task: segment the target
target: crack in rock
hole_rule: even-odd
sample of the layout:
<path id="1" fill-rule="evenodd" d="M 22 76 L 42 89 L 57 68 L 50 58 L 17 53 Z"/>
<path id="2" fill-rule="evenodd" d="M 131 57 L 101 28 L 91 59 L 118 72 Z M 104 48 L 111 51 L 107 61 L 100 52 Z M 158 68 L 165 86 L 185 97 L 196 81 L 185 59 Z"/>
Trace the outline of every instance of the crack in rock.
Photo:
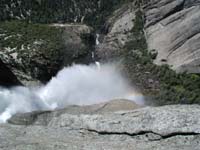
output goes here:
<path id="1" fill-rule="evenodd" d="M 87 130 L 89 132 L 97 133 L 99 135 L 122 135 L 134 137 L 139 136 L 145 136 L 147 137 L 149 141 L 157 141 L 171 138 L 177 136 L 196 136 L 200 135 L 199 133 L 191 132 L 176 132 L 165 135 L 162 135 L 152 131 L 141 131 L 137 133 L 133 133 L 121 132 L 115 132 L 103 131 L 99 131 L 92 129 L 80 129 L 83 130 Z"/>

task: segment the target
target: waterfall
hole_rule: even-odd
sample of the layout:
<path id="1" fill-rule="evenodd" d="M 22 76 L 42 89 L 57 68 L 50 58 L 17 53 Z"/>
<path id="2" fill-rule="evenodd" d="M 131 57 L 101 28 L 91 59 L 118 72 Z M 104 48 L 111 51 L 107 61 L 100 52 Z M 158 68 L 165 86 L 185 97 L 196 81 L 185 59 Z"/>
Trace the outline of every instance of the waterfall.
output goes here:
<path id="1" fill-rule="evenodd" d="M 99 45 L 100 44 L 99 39 L 100 35 L 98 34 L 96 34 L 96 45 Z"/>

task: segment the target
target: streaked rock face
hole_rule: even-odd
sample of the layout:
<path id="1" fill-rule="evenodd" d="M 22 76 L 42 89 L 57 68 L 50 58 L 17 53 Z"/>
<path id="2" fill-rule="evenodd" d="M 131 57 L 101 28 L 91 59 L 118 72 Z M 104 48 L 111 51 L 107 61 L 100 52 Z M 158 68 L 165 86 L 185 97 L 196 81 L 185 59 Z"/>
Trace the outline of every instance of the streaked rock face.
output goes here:
<path id="1" fill-rule="evenodd" d="M 149 50 L 155 49 L 158 53 L 158 55 L 154 62 L 159 65 L 164 64 L 168 64 L 174 69 L 179 72 L 187 71 L 193 73 L 200 73 L 200 43 L 199 45 L 200 39 L 200 10 L 199 1 L 193 1 L 175 0 L 176 1 L 169 0 L 155 1 L 147 5 L 145 9 L 146 23 L 146 33 Z"/>
<path id="2" fill-rule="evenodd" d="M 26 114 L 19 114 L 13 117 L 9 122 L 13 124 L 4 124 L 0 125 L 0 146 L 2 150 L 16 150 L 20 149 L 31 150 L 41 149 L 46 150 L 56 149 L 60 150 L 69 149 L 115 149 L 134 150 L 132 149 L 141 150 L 154 150 L 158 149 L 167 150 L 167 149 L 178 150 L 182 149 L 185 150 L 196 150 L 199 148 L 200 132 L 200 107 L 197 105 L 175 105 L 160 107 L 149 107 L 139 108 L 132 102 L 123 100 L 107 102 L 107 108 L 105 108 L 106 104 L 78 107 L 74 106 L 70 106 L 62 110 L 58 110 L 53 112 L 38 112 Z M 134 106 L 131 110 L 130 107 L 126 107 L 119 109 L 113 109 L 107 112 L 109 106 L 115 106 L 117 105 L 122 106 L 127 104 Z M 28 124 L 23 120 L 34 120 Z"/>
<path id="3" fill-rule="evenodd" d="M 159 65 L 166 64 L 170 65 L 173 69 L 179 72 L 183 72 L 186 71 L 192 73 L 200 73 L 200 47 L 199 43 L 200 39 L 200 1 L 186 0 L 153 0 L 151 1 L 145 2 L 144 7 L 143 5 L 145 16 L 145 27 L 146 37 L 148 45 L 149 50 L 155 50 L 158 54 L 154 62 Z M 96 48 L 97 53 L 99 57 L 105 60 L 108 60 L 116 56 L 123 48 L 124 44 L 130 40 L 130 32 L 134 25 L 133 21 L 135 18 L 135 12 L 136 8 L 133 2 L 132 6 L 129 2 L 129 6 L 124 6 L 119 9 L 112 14 L 107 21 L 107 33 Z"/>

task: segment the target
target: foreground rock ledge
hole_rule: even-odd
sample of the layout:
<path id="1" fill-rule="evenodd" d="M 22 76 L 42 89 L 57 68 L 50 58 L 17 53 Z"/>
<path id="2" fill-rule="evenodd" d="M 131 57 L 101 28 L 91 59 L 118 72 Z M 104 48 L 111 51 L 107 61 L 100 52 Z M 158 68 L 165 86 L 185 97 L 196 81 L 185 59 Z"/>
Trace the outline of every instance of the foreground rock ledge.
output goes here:
<path id="1" fill-rule="evenodd" d="M 112 112 L 104 110 L 106 112 L 98 111 L 93 111 L 106 106 L 102 104 L 101 106 L 95 105 L 86 107 L 70 106 L 65 109 L 52 112 L 38 112 L 21 115 L 21 117 L 26 119 L 32 117 L 32 122 L 29 122 L 29 125 L 23 125 L 5 124 L 0 125 L 0 150 L 55 150 L 78 149 L 89 150 L 115 149 L 124 150 L 152 150 L 156 149 L 163 150 L 198 150 L 200 146 L 200 106 L 196 105 L 177 105 L 158 107 L 152 107 L 138 108 L 134 110 Z M 11 118 L 11 123 L 18 123 L 12 120 L 15 118 Z M 82 111 L 87 108 L 88 112 Z M 18 115 L 18 120 L 20 120 L 20 115 Z"/>

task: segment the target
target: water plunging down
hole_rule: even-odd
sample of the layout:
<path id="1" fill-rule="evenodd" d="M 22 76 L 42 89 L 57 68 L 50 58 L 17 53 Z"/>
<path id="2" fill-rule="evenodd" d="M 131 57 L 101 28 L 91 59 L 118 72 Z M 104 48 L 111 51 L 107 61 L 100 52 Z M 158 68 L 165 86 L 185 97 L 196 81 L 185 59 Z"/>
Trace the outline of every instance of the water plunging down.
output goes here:
<path id="1" fill-rule="evenodd" d="M 100 35 L 98 34 L 96 34 L 96 45 L 99 45 L 100 44 L 99 39 Z"/>
<path id="2" fill-rule="evenodd" d="M 37 110 L 50 110 L 58 108 L 62 108 L 68 105 L 87 105 L 100 103 L 115 99 L 129 99 L 134 101 L 139 104 L 144 104 L 143 96 L 135 91 L 127 82 L 122 76 L 115 65 L 107 64 L 101 65 L 97 63 L 97 65 L 74 65 L 70 67 L 62 69 L 57 75 L 57 76 L 52 78 L 47 85 L 40 87 L 31 88 L 25 87 L 14 87 L 10 89 L 0 88 L 0 122 L 4 122 L 11 117 L 14 113 L 20 113 L 29 112 Z"/>

